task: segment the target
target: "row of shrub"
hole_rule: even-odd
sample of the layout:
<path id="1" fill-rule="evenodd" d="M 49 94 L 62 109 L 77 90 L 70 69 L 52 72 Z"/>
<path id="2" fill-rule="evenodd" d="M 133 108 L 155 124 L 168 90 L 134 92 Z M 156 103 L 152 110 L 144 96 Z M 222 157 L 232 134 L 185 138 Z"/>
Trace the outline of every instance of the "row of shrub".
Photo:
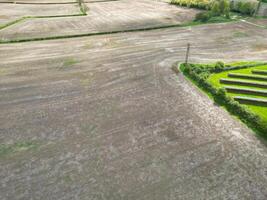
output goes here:
<path id="1" fill-rule="evenodd" d="M 214 64 L 190 64 L 190 69 L 197 73 L 202 73 L 204 72 L 209 74 L 214 73 L 219 73 L 224 71 L 235 70 L 244 69 L 258 66 L 263 65 L 267 65 L 267 63 L 265 62 L 260 62 L 244 63 L 240 64 L 238 63 L 237 65 L 233 64 L 226 64 L 223 62 L 219 61 Z"/>
<path id="2" fill-rule="evenodd" d="M 230 5 L 228 0 L 213 0 L 215 1 L 211 1 L 208 11 L 204 12 L 198 13 L 195 18 L 195 21 L 207 22 L 213 20 L 214 20 L 214 18 L 218 20 L 219 17 L 219 21 L 223 21 L 224 19 L 225 18 L 230 19 Z"/>
<path id="3" fill-rule="evenodd" d="M 181 6 L 185 6 L 191 8 L 196 8 L 208 10 L 212 10 L 215 4 L 216 9 L 220 9 L 221 7 L 220 5 L 219 8 L 216 4 L 222 4 L 221 2 L 223 2 L 223 4 L 227 4 L 229 5 L 226 5 L 230 12 L 231 11 L 238 12 L 242 14 L 249 15 L 253 15 L 257 9 L 258 3 L 257 1 L 243 0 L 222 0 L 224 1 L 218 0 L 171 0 L 172 5 L 173 4 L 176 4 Z M 206 13 L 206 15 L 207 15 L 211 13 Z"/>
<path id="4" fill-rule="evenodd" d="M 267 70 L 252 70 L 252 73 L 255 74 L 263 75 L 267 75 Z"/>
<path id="5" fill-rule="evenodd" d="M 184 74 L 188 77 L 202 89 L 207 92 L 213 97 L 215 102 L 220 105 L 224 106 L 231 114 L 238 116 L 238 118 L 249 126 L 266 136 L 267 130 L 267 124 L 265 124 L 259 116 L 253 113 L 245 106 L 240 104 L 231 97 L 227 95 L 226 90 L 223 88 L 218 89 L 211 85 L 207 80 L 210 74 L 215 72 L 213 71 L 223 70 L 228 67 L 221 62 L 219 62 L 213 65 L 190 64 L 180 64 L 180 68 Z"/>
<path id="6" fill-rule="evenodd" d="M 257 105 L 266 106 L 267 100 L 265 99 L 260 98 L 248 97 L 241 96 L 237 96 L 235 97 L 234 98 L 234 99 L 240 102 L 244 102 L 252 105 Z"/>
<path id="7" fill-rule="evenodd" d="M 231 11 L 238 12 L 245 15 L 250 15 L 250 16 L 254 15 L 257 9 L 258 3 L 257 1 L 245 0 L 232 0 L 230 4 L 230 7 Z"/>
<path id="8" fill-rule="evenodd" d="M 231 92 L 239 94 L 247 94 L 252 95 L 263 96 L 267 96 L 267 91 L 263 90 L 255 89 L 247 88 L 231 87 L 225 87 L 225 88 L 227 92 Z"/>
<path id="9" fill-rule="evenodd" d="M 258 75 L 250 74 L 233 73 L 232 73 L 229 73 L 228 76 L 229 77 L 243 79 L 259 80 L 260 81 L 267 81 L 267 76 Z"/>
<path id="10" fill-rule="evenodd" d="M 181 6 L 185 6 L 190 8 L 194 8 L 205 9 L 207 10 L 211 8 L 211 4 L 212 0 L 171 0 L 172 5 L 173 4 L 176 4 Z"/>
<path id="11" fill-rule="evenodd" d="M 245 80 L 239 80 L 231 79 L 227 79 L 221 78 L 220 81 L 221 84 L 233 84 L 241 86 L 249 86 L 261 88 L 267 88 L 267 84 L 266 83 L 256 82 L 249 81 Z"/>

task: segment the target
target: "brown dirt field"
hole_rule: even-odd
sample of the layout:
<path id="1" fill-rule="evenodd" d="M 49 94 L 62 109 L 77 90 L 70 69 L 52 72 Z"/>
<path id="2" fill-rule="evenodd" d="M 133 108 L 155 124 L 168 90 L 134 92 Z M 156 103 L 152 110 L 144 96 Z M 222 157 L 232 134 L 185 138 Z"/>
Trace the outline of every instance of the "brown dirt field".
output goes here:
<path id="1" fill-rule="evenodd" d="M 253 19 L 249 20 L 249 21 L 260 26 L 263 26 L 267 28 L 267 19 L 258 20 L 256 19 Z"/>
<path id="2" fill-rule="evenodd" d="M 75 0 L 0 0 L 0 3 L 6 2 L 15 3 L 30 3 L 28 4 L 32 3 L 34 4 L 43 3 L 59 3 L 78 2 Z"/>
<path id="3" fill-rule="evenodd" d="M 80 10 L 77 4 L 64 4 L 59 6 L 51 5 L 46 5 L 26 4 L 0 4 L 0 25 L 4 25 L 5 24 L 19 19 L 26 16 L 48 16 L 67 15 L 80 14 Z"/>
<path id="4" fill-rule="evenodd" d="M 250 130 L 215 104 L 180 74 L 175 75 L 170 68 L 174 62 L 184 60 L 186 45 L 189 41 L 192 45 L 189 61 L 198 62 L 253 60 L 267 60 L 267 53 L 265 49 L 254 51 L 255 41 L 267 42 L 267 30 L 242 22 L 181 28 L 172 28 L 144 32 L 126 33 L 69 39 L 0 45 L 0 144 L 13 147 L 5 150 L 0 145 L 0 200 L 30 199 L 85 200 L 106 199 L 158 200 L 238 199 L 266 200 L 267 194 L 267 142 L 257 137 Z M 246 32 L 247 37 L 236 37 L 236 32 Z M 17 145 L 23 142 L 31 142 L 32 145 Z"/>
<path id="5" fill-rule="evenodd" d="M 138 0 L 134 1 L 124 0 L 119 1 L 114 1 L 98 3 L 88 3 L 87 6 L 89 7 L 88 16 L 76 17 L 40 19 L 31 19 L 17 24 L 0 31 L 0 39 L 18 39 L 33 38 L 48 37 L 62 35 L 70 35 L 86 33 L 102 32 L 118 30 L 124 30 L 166 25 L 179 24 L 190 21 L 192 20 L 198 11 L 191 9 L 186 9 L 156 1 L 152 3 L 150 0 Z"/>

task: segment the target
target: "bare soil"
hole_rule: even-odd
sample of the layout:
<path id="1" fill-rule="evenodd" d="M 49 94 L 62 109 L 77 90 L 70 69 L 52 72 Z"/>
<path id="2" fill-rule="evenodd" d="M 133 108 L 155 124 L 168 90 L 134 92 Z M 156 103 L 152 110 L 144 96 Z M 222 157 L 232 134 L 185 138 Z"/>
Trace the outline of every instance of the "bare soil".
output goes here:
<path id="1" fill-rule="evenodd" d="M 192 46 L 190 57 L 190 62 L 210 62 L 220 60 L 228 61 L 249 60 L 267 60 L 267 49 L 255 49 L 255 42 L 267 43 L 267 30 L 241 21 L 232 23 L 179 28 L 163 29 L 159 30 L 47 41 L 0 45 L 0 144 L 12 146 L 16 144 L 12 152 L 0 153 L 0 200 L 33 199 L 81 200 L 96 199 L 145 199 L 173 200 L 180 199 L 246 199 L 265 200 L 267 196 L 267 143 L 254 135 L 249 129 L 215 104 L 180 74 L 175 75 L 170 68 L 174 62 L 184 60 L 186 45 L 189 41 Z M 123 12 L 122 3 L 118 1 L 117 13 Z M 30 147 L 17 145 L 26 141 L 31 143 Z M 136 9 L 135 17 L 139 14 Z M 121 25 L 118 20 L 117 28 Z"/>
<path id="2" fill-rule="evenodd" d="M 67 15 L 80 14 L 80 9 L 78 5 L 74 4 L 64 4 L 59 6 L 51 5 L 28 4 L 27 4 L 0 4 L 0 25 L 4 25 L 5 24 L 19 19 L 23 17 L 34 16 L 50 16 Z"/>
<path id="3" fill-rule="evenodd" d="M 61 3 L 78 2 L 75 0 L 0 0 L 0 3 L 14 3 L 14 4 L 18 3 L 33 4 L 39 4 L 37 3 L 43 4 L 47 3 L 47 4 L 51 3 L 55 4 L 54 3 L 62 4 Z"/>
<path id="4" fill-rule="evenodd" d="M 103 32 L 122 30 L 136 29 L 167 25 L 180 24 L 191 21 L 197 12 L 200 12 L 193 9 L 185 9 L 159 1 L 143 0 L 130 1 L 128 0 L 122 0 L 120 1 L 110 1 L 98 3 L 88 3 L 86 4 L 89 9 L 87 16 L 75 17 L 31 19 L 30 19 L 12 26 L 0 31 L 0 39 L 5 39 L 9 40 L 34 38 L 58 36 L 59 35 L 71 35 L 88 33 Z"/>

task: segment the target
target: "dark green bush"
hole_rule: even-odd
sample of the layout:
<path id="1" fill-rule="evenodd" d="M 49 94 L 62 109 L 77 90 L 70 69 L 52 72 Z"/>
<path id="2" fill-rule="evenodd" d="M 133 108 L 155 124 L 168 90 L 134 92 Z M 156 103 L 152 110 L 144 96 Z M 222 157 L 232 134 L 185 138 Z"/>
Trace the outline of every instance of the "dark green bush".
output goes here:
<path id="1" fill-rule="evenodd" d="M 255 11 L 255 6 L 252 6 L 254 5 L 250 2 L 245 2 L 243 3 L 242 3 L 240 7 L 240 11 L 242 14 L 253 15 Z"/>
<path id="2" fill-rule="evenodd" d="M 221 72 L 225 67 L 225 66 L 224 62 L 220 61 L 218 61 L 217 63 L 216 61 L 215 68 L 215 72 Z"/>
<path id="3" fill-rule="evenodd" d="M 255 12 L 257 8 L 257 3 L 255 2 L 244 1 L 240 0 L 236 0 L 235 3 L 231 3 L 230 5 L 230 9 L 237 12 L 240 12 L 241 14 L 248 15 L 252 16 Z"/>
<path id="4" fill-rule="evenodd" d="M 210 84 L 207 80 L 210 74 L 217 70 L 222 71 L 232 69 L 232 68 L 220 61 L 213 65 L 184 64 L 181 65 L 181 68 L 184 74 L 191 79 L 201 88 L 213 96 L 215 102 L 225 107 L 230 113 L 235 115 L 239 117 L 239 119 L 261 133 L 265 134 L 266 137 L 267 129 L 267 124 L 264 123 L 259 116 L 251 112 L 247 107 L 240 104 L 232 98 L 228 96 L 224 88 L 217 89 Z M 247 68 L 251 66 L 249 65 L 243 67 Z M 237 68 L 241 68 L 242 66 L 236 66 Z"/>
<path id="5" fill-rule="evenodd" d="M 212 15 L 211 14 L 209 11 L 205 11 L 207 12 L 202 12 L 197 14 L 195 17 L 195 21 L 206 22 L 210 19 Z"/>
<path id="6" fill-rule="evenodd" d="M 253 15 L 255 12 L 257 8 L 257 2 L 253 2 L 241 0 L 236 0 L 232 1 L 226 0 L 171 0 L 171 3 L 192 8 L 197 8 L 202 9 L 209 10 L 213 13 L 213 17 L 223 16 L 227 18 L 230 18 L 230 11 L 233 11 L 248 15 Z M 202 19 L 204 23 L 208 15 L 206 14 L 199 14 L 201 15 L 196 17 L 200 19 L 197 21 L 202 21 Z M 267 0 L 263 0 L 266 1 L 267 1 Z"/>
<path id="7" fill-rule="evenodd" d="M 176 4 L 182 6 L 184 6 L 192 8 L 207 9 L 207 10 L 210 9 L 211 3 L 212 0 L 171 0 L 172 5 L 173 4 Z"/>
<path id="8" fill-rule="evenodd" d="M 230 4 L 228 0 L 213 0 L 211 8 L 212 15 L 215 16 L 223 16 L 229 18 L 230 18 Z"/>
<path id="9" fill-rule="evenodd" d="M 217 17 L 222 17 L 222 18 L 217 19 L 214 21 L 220 21 L 224 20 L 223 17 L 224 17 L 229 18 L 230 18 L 230 5 L 228 1 L 229 0 L 212 0 L 214 1 L 209 1 L 211 2 L 210 4 L 211 6 L 210 11 L 203 12 L 199 13 L 195 16 L 195 21 L 206 22 L 211 20 L 212 22 L 212 18 Z"/>

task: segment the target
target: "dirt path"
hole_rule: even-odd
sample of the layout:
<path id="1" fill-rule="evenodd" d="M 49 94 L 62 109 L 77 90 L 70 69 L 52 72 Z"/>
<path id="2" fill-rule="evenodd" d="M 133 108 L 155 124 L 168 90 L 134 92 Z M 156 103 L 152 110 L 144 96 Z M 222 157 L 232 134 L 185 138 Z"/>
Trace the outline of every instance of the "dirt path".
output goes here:
<path id="1" fill-rule="evenodd" d="M 81 200 L 94 199 L 145 199 L 173 200 L 180 199 L 246 199 L 265 200 L 267 196 L 267 147 L 265 142 L 255 137 L 253 133 L 206 97 L 180 75 L 176 76 L 170 68 L 174 62 L 183 60 L 187 41 L 192 43 L 191 61 L 206 62 L 217 60 L 233 61 L 238 60 L 267 60 L 266 48 L 258 46 L 267 42 L 267 30 L 242 22 L 225 24 L 200 26 L 189 28 L 175 28 L 151 31 L 38 42 L 33 42 L 0 46 L 0 144 L 9 144 L 13 149 L 0 154 L 0 200 L 33 199 Z M 32 145 L 12 145 L 30 141 Z M 242 32 L 247 34 L 235 34 Z"/>

